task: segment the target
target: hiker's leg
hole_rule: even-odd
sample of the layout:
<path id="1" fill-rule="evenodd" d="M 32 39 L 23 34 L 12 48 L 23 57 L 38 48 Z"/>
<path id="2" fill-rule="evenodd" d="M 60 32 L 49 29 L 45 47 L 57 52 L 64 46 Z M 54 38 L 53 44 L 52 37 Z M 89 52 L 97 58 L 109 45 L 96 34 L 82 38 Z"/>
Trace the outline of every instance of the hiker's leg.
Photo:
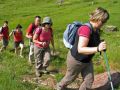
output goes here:
<path id="1" fill-rule="evenodd" d="M 18 53 L 19 42 L 14 42 L 15 54 L 19 54 Z"/>
<path id="2" fill-rule="evenodd" d="M 34 45 L 34 55 L 35 63 L 35 67 L 36 71 L 35 69 L 36 73 L 36 76 L 40 76 L 40 73 L 42 69 L 43 58 L 43 54 L 44 54 L 42 49 L 37 47 L 37 46 Z"/>
<path id="3" fill-rule="evenodd" d="M 2 46 L 0 51 L 6 50 L 7 47 L 9 42 L 8 43 L 8 39 L 7 41 L 4 37 L 2 40 Z"/>
<path id="4" fill-rule="evenodd" d="M 18 47 L 16 47 L 15 50 L 15 54 L 18 55 Z"/>
<path id="5" fill-rule="evenodd" d="M 20 52 L 20 56 L 23 57 L 22 55 L 24 46 L 24 43 L 22 41 L 20 44 L 20 49 L 21 47 Z"/>
<path id="6" fill-rule="evenodd" d="M 94 81 L 94 77 L 93 66 L 92 62 L 88 63 L 86 63 L 86 66 L 82 69 L 81 74 L 83 78 L 83 82 L 80 87 L 79 90 L 87 90 L 91 89 L 93 81 Z"/>
<path id="7" fill-rule="evenodd" d="M 50 52 L 50 48 L 49 47 L 45 49 L 44 56 L 43 68 L 45 68 L 45 69 L 49 66 L 50 60 L 50 55 L 51 57 Z"/>
<path id="8" fill-rule="evenodd" d="M 34 43 L 32 42 L 31 41 L 30 46 L 29 57 L 29 61 L 31 64 L 33 59 L 34 55 L 33 57 L 34 51 Z"/>
<path id="9" fill-rule="evenodd" d="M 79 74 L 82 67 L 81 68 L 81 63 L 79 61 L 75 60 L 75 58 L 71 55 L 70 50 L 67 56 L 67 70 L 66 74 L 63 79 L 59 82 L 59 86 L 62 88 L 66 87 L 68 85 L 76 79 L 76 78 Z M 60 90 L 62 90 L 61 88 Z M 58 88 L 58 90 L 59 90 L 59 89 Z"/>

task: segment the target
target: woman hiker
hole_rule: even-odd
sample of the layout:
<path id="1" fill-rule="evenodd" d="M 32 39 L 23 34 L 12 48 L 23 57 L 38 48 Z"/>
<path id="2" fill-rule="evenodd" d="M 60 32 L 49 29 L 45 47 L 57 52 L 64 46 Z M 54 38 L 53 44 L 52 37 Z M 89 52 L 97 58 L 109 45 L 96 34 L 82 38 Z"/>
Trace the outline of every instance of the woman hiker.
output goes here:
<path id="1" fill-rule="evenodd" d="M 80 87 L 79 86 L 79 90 L 89 90 L 91 89 L 94 78 L 94 73 L 92 59 L 95 54 L 96 53 L 100 52 L 106 49 L 106 41 L 100 42 L 100 38 L 99 31 L 102 26 L 106 23 L 109 18 L 109 14 L 108 11 L 103 8 L 99 7 L 94 11 L 90 14 L 90 16 L 89 23 L 90 27 L 86 25 L 81 26 L 78 30 L 76 35 L 76 39 L 75 43 L 72 48 L 68 53 L 67 58 L 67 69 L 66 73 L 64 77 L 57 85 L 57 90 L 66 90 L 67 85 L 68 85 L 74 81 L 80 73 L 83 79 L 83 81 Z"/>
<path id="2" fill-rule="evenodd" d="M 50 46 L 49 48 L 50 43 L 50 41 L 53 47 L 54 50 L 54 42 L 53 35 L 53 31 L 51 27 L 52 25 L 52 21 L 50 17 L 45 17 L 44 19 L 43 17 L 42 27 L 38 27 L 35 31 L 35 33 L 33 37 L 34 47 L 34 51 L 35 65 L 36 76 L 40 77 L 43 73 L 48 73 L 48 71 L 46 70 L 49 65 L 50 61 Z"/>

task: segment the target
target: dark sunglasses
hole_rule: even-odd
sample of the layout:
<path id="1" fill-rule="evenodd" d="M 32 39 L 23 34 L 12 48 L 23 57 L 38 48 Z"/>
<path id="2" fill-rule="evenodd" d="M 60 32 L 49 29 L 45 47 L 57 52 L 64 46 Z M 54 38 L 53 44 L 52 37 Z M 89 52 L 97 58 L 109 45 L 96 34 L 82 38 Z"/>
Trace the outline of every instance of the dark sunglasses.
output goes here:
<path id="1" fill-rule="evenodd" d="M 44 23 L 47 25 L 53 25 L 50 23 Z"/>

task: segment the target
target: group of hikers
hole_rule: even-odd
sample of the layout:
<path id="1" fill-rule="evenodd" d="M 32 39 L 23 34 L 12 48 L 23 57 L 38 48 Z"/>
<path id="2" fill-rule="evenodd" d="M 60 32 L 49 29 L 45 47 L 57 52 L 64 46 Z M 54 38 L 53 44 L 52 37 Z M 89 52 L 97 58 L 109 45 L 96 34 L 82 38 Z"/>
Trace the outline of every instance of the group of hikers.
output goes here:
<path id="1" fill-rule="evenodd" d="M 106 50 L 106 42 L 104 41 L 101 42 L 100 40 L 100 36 L 99 31 L 100 33 L 100 28 L 106 23 L 109 18 L 109 14 L 107 10 L 101 7 L 97 7 L 90 15 L 89 22 L 86 24 L 84 24 L 78 28 L 77 32 L 76 32 L 74 45 L 71 46 L 67 55 L 67 61 L 66 59 L 67 65 L 67 70 L 65 75 L 62 80 L 58 83 L 57 82 L 56 89 L 59 90 L 67 90 L 67 85 L 68 85 L 74 81 L 78 76 L 81 72 L 81 75 L 83 79 L 83 81 L 79 88 L 79 90 L 90 90 L 92 86 L 92 84 L 94 80 L 94 73 L 92 59 L 95 54 L 96 53 L 101 52 L 104 50 Z M 43 72 L 45 73 L 48 72 L 47 67 L 49 66 L 50 62 L 50 49 L 49 45 L 51 41 L 51 43 L 53 47 L 55 50 L 54 45 L 53 32 L 52 27 L 51 27 L 53 23 L 50 17 L 46 17 L 42 19 L 44 20 L 41 22 L 41 17 L 36 15 L 34 23 L 31 23 L 27 29 L 26 37 L 29 38 L 30 46 L 29 58 L 29 62 L 32 63 L 33 61 L 33 59 L 35 59 L 35 69 L 36 75 L 37 77 L 41 77 Z M 22 52 L 24 46 L 23 34 L 21 30 L 22 28 L 23 27 L 19 24 L 18 24 L 15 30 L 14 30 L 10 33 L 10 37 L 13 33 L 14 39 L 15 49 L 15 53 L 17 53 L 17 48 L 20 44 L 21 50 Z M 8 23 L 9 22 L 5 21 L 1 31 L 0 34 L 3 38 L 3 46 L 1 49 L 1 50 L 6 49 L 9 40 L 9 36 L 6 36 L 9 34 L 8 27 Z M 20 56 L 22 56 L 22 53 L 21 51 Z M 34 58 L 31 56 L 33 56 L 34 53 Z"/>
<path id="2" fill-rule="evenodd" d="M 44 20 L 41 22 L 41 17 L 39 16 L 35 16 L 35 18 L 34 22 L 29 25 L 26 31 L 26 36 L 29 40 L 29 47 L 30 45 L 29 54 L 29 63 L 32 64 L 35 62 L 36 69 L 36 76 L 40 76 L 42 75 L 41 70 L 45 73 L 46 72 L 47 74 L 47 72 L 46 68 L 48 67 L 50 60 L 50 46 L 49 48 L 50 41 L 53 47 L 53 51 L 54 49 L 55 51 L 54 46 L 53 31 L 51 25 L 52 27 L 52 21 L 50 17 L 46 17 L 42 19 Z M 20 57 L 23 57 L 22 53 L 23 51 L 24 45 L 24 41 L 22 29 L 22 27 L 19 23 L 16 27 L 14 31 L 13 29 L 12 31 L 9 35 L 9 32 L 8 21 L 4 21 L 4 25 L 2 26 L 0 31 L 0 35 L 2 42 L 2 46 L 0 50 L 1 52 L 6 49 L 6 48 L 8 45 L 9 40 L 11 35 L 13 35 L 14 41 L 14 43 L 15 53 L 18 54 L 18 51 L 20 45 Z M 35 58 L 35 61 L 34 60 Z"/>

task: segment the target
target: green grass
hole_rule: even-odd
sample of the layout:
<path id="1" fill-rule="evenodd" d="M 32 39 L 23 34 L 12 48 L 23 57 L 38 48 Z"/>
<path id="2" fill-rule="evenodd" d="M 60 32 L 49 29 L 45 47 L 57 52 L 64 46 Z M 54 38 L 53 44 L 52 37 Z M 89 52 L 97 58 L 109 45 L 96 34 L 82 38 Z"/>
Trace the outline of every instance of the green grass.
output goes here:
<path id="1" fill-rule="evenodd" d="M 62 40 L 63 33 L 65 29 L 67 24 L 72 22 L 76 20 L 81 21 L 86 23 L 89 18 L 89 13 L 97 7 L 100 6 L 106 8 L 110 13 L 110 18 L 108 22 L 107 21 L 107 25 L 114 25 L 118 27 L 120 30 L 120 19 L 119 21 L 120 15 L 120 9 L 119 11 L 120 5 L 119 7 L 120 1 L 118 0 L 94 0 L 95 2 L 92 6 L 92 0 L 65 0 L 64 4 L 61 6 L 56 5 L 56 0 L 0 0 L 0 26 L 1 26 L 4 20 L 8 20 L 9 22 L 10 31 L 15 28 L 18 23 L 20 23 L 23 27 L 24 35 L 26 30 L 26 29 L 30 23 L 34 20 L 34 16 L 39 15 L 42 17 L 46 16 L 50 16 L 53 21 L 53 25 L 56 51 L 57 49 L 60 53 L 60 57 L 52 58 L 52 62 L 51 65 L 55 68 L 63 70 L 66 66 L 66 59 L 67 51 L 68 51 L 64 46 Z M 25 57 L 24 59 L 19 58 L 18 56 L 14 55 L 14 53 L 8 51 L 13 48 L 12 36 L 10 42 L 8 49 L 10 49 L 9 50 L 2 53 L 0 53 L 0 90 L 34 90 L 37 86 L 32 84 L 22 82 L 21 79 L 22 75 L 33 75 L 34 71 L 33 67 L 29 66 L 27 62 L 29 49 L 28 48 L 24 51 Z M 111 67 L 111 69 L 116 70 L 120 70 L 119 60 L 120 60 L 119 55 L 120 57 L 120 32 L 109 33 L 103 32 L 102 37 L 107 41 L 108 47 L 107 53 Z M 100 73 L 104 71 L 106 71 L 105 70 L 102 65 L 99 66 L 95 65 L 95 73 Z M 63 77 L 63 76 L 62 72 L 56 75 L 57 82 L 58 81 Z M 27 47 L 28 45 L 28 39 L 25 38 L 25 43 Z M 45 88 L 41 86 L 39 90 L 49 90 Z M 97 55 L 95 59 L 99 57 Z"/>

